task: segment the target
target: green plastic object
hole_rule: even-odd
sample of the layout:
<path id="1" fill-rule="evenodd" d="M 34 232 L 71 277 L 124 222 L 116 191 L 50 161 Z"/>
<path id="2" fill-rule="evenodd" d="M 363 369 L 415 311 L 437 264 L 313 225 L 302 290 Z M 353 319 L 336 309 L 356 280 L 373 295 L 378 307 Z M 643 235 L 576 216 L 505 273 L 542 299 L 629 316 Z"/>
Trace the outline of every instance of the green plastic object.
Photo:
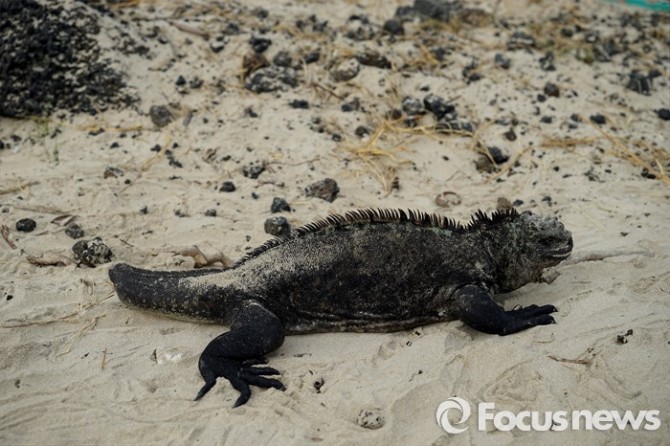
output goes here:
<path id="1" fill-rule="evenodd" d="M 630 5 L 644 8 L 652 10 L 670 13 L 670 1 L 666 0 L 607 0 L 611 3 L 622 3 Z"/>

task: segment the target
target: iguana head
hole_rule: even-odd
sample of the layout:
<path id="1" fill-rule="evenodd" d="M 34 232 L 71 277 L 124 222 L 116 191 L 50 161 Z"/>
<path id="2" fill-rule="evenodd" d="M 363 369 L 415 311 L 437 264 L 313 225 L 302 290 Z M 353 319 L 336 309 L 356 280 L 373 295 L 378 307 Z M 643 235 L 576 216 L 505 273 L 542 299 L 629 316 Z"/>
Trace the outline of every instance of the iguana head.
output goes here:
<path id="1" fill-rule="evenodd" d="M 511 291 L 531 282 L 535 282 L 541 279 L 543 269 L 556 265 L 569 256 L 573 246 L 571 234 L 556 217 L 544 217 L 528 212 L 524 212 L 502 222 L 505 227 L 503 238 L 507 238 L 510 244 L 501 250 L 505 253 L 503 257 L 499 259 L 499 291 L 504 292 Z M 503 239 L 498 243 L 505 244 Z"/>

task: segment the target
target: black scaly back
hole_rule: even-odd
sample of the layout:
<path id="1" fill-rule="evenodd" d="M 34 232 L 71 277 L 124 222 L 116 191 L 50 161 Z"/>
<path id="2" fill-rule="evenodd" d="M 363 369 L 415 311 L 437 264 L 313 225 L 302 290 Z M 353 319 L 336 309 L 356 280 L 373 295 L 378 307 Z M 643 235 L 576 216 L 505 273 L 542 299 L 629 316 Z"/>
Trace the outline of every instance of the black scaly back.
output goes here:
<path id="1" fill-rule="evenodd" d="M 414 210 L 390 209 L 360 209 L 341 214 L 332 214 L 326 217 L 307 224 L 292 231 L 290 236 L 282 238 L 273 238 L 249 252 L 242 258 L 235 263 L 234 267 L 238 266 L 250 259 L 256 257 L 262 253 L 285 243 L 289 240 L 328 229 L 334 229 L 357 224 L 394 224 L 409 223 L 421 227 L 427 227 L 438 228 L 460 233 L 471 231 L 486 226 L 498 225 L 505 221 L 517 218 L 519 214 L 515 209 L 494 212 L 491 216 L 480 210 L 475 213 L 469 223 L 464 225 L 441 215 Z"/>

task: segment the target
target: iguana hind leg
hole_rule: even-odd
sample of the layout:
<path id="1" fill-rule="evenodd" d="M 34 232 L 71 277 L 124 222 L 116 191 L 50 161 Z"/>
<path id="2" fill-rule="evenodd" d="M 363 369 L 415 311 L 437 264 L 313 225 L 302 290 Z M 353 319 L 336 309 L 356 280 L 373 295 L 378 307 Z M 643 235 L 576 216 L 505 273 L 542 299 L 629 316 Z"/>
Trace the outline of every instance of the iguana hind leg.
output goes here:
<path id="1" fill-rule="evenodd" d="M 283 390 L 284 386 L 278 379 L 268 378 L 262 375 L 279 375 L 278 371 L 271 367 L 254 367 L 267 361 L 262 357 L 280 347 L 284 339 L 284 326 L 277 316 L 256 301 L 247 300 L 241 302 L 230 314 L 231 330 L 219 336 L 210 342 L 200 356 L 199 369 L 205 383 L 194 400 L 199 400 L 215 385 L 217 378 L 222 377 L 228 379 L 233 387 L 241 393 L 234 406 L 235 407 L 245 404 L 251 395 L 250 385 L 266 388 L 272 387 Z"/>
<path id="2" fill-rule="evenodd" d="M 453 300 L 458 318 L 469 326 L 477 330 L 491 334 L 506 335 L 514 333 L 539 325 L 545 325 L 554 323 L 554 318 L 549 314 L 558 310 L 552 305 L 541 306 L 533 305 L 524 308 L 506 311 L 495 302 L 489 292 L 479 287 L 472 285 L 468 285 L 456 291 Z"/>

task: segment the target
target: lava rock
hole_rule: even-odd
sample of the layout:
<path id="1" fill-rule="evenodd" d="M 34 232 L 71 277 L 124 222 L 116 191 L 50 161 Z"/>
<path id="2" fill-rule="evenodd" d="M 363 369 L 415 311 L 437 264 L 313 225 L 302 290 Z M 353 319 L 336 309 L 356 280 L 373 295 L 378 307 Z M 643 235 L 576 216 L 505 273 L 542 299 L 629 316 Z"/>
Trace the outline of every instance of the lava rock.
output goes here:
<path id="1" fill-rule="evenodd" d="M 511 59 L 505 56 L 501 53 L 496 53 L 494 57 L 494 64 L 504 69 L 509 69 L 511 66 Z"/>
<path id="2" fill-rule="evenodd" d="M 413 11 L 419 15 L 439 21 L 448 22 L 456 12 L 462 9 L 462 4 L 460 1 L 438 0 L 415 0 L 413 7 Z"/>
<path id="3" fill-rule="evenodd" d="M 249 42 L 254 52 L 258 54 L 265 52 L 273 42 L 268 38 L 252 36 Z"/>
<path id="4" fill-rule="evenodd" d="M 361 126 L 363 125 L 359 126 L 355 129 L 354 134 L 359 137 L 362 137 L 370 134 L 370 129 L 365 126 Z"/>
<path id="5" fill-rule="evenodd" d="M 606 123 L 606 119 L 603 115 L 598 113 L 598 114 L 591 115 L 589 118 L 593 123 L 601 125 Z"/>
<path id="6" fill-rule="evenodd" d="M 424 103 L 419 99 L 407 96 L 402 99 L 402 110 L 409 116 L 417 116 L 425 114 L 425 110 Z"/>
<path id="7" fill-rule="evenodd" d="M 291 101 L 289 104 L 292 108 L 297 109 L 309 109 L 309 102 L 306 100 L 303 100 L 298 99 Z"/>
<path id="8" fill-rule="evenodd" d="M 256 93 L 273 92 L 279 90 L 284 90 L 288 87 L 295 88 L 299 84 L 297 72 L 291 68 L 275 66 L 269 66 L 257 69 L 245 84 L 245 88 Z"/>
<path id="9" fill-rule="evenodd" d="M 113 255 L 112 251 L 107 247 L 99 237 L 97 237 L 89 241 L 82 240 L 75 243 L 72 248 L 75 259 L 79 265 L 83 264 L 94 268 L 96 265 L 110 262 Z"/>
<path id="10" fill-rule="evenodd" d="M 359 426 L 364 428 L 373 430 L 381 428 L 385 425 L 385 420 L 382 414 L 382 410 L 377 408 L 369 410 L 361 410 L 358 416 L 356 421 Z"/>
<path id="11" fill-rule="evenodd" d="M 509 141 L 515 141 L 517 138 L 517 136 L 513 128 L 510 128 L 508 131 L 503 134 L 505 138 Z"/>
<path id="12" fill-rule="evenodd" d="M 646 167 L 642 169 L 641 174 L 642 177 L 648 179 L 655 179 L 656 177 L 656 175 L 652 173 L 651 173 Z"/>
<path id="13" fill-rule="evenodd" d="M 628 83 L 626 87 L 640 94 L 646 95 L 650 95 L 651 89 L 651 80 L 648 76 L 641 73 L 635 70 L 630 73 Z"/>
<path id="14" fill-rule="evenodd" d="M 317 197 L 329 202 L 333 202 L 336 198 L 340 190 L 335 180 L 330 178 L 326 178 L 326 179 L 313 183 L 306 188 L 305 192 L 308 197 Z"/>
<path id="15" fill-rule="evenodd" d="M 290 225 L 288 221 L 285 217 L 277 216 L 279 217 L 271 217 L 265 220 L 264 225 L 264 231 L 268 234 L 278 237 L 285 237 L 289 235 L 291 230 Z"/>
<path id="16" fill-rule="evenodd" d="M 232 181 L 224 181 L 220 187 L 219 190 L 221 192 L 233 192 L 237 189 Z"/>
<path id="17" fill-rule="evenodd" d="M 534 37 L 522 31 L 515 31 L 508 40 L 507 45 L 508 49 L 511 50 L 523 49 L 532 48 L 536 46 L 536 42 Z"/>
<path id="18" fill-rule="evenodd" d="M 433 94 L 429 94 L 423 99 L 423 103 L 426 109 L 435 115 L 436 119 L 442 119 L 446 114 L 455 112 L 455 106 L 449 103 L 443 98 L 437 95 Z"/>
<path id="19" fill-rule="evenodd" d="M 404 35 L 405 31 L 401 20 L 395 18 L 391 18 L 384 23 L 383 27 L 383 31 L 389 34 L 394 35 Z"/>
<path id="20" fill-rule="evenodd" d="M 656 110 L 656 113 L 659 118 L 666 121 L 670 120 L 670 109 L 666 108 L 663 108 Z"/>
<path id="21" fill-rule="evenodd" d="M 65 234 L 74 239 L 78 239 L 83 237 L 85 234 L 83 230 L 79 225 L 75 223 L 72 223 L 67 226 L 65 230 Z"/>
<path id="22" fill-rule="evenodd" d="M 343 103 L 341 106 L 341 110 L 344 112 L 351 112 L 356 111 L 360 109 L 360 100 L 356 97 L 349 102 Z"/>
<path id="23" fill-rule="evenodd" d="M 371 66 L 382 69 L 390 69 L 392 66 L 391 62 L 384 56 L 379 53 L 379 52 L 371 50 L 366 50 L 355 56 L 356 60 L 361 64 L 367 66 Z"/>
<path id="24" fill-rule="evenodd" d="M 336 82 L 344 82 L 353 79 L 359 73 L 360 69 L 360 64 L 358 60 L 354 58 L 350 58 L 340 63 L 332 69 L 330 70 L 330 74 Z"/>
<path id="25" fill-rule="evenodd" d="M 225 48 L 226 44 L 224 38 L 224 36 L 218 36 L 218 37 L 211 42 L 210 42 L 209 46 L 211 50 L 215 53 L 219 53 L 220 52 Z"/>
<path id="26" fill-rule="evenodd" d="M 243 175 L 248 178 L 255 179 L 259 177 L 261 173 L 265 171 L 265 163 L 251 163 L 243 167 Z"/>
<path id="27" fill-rule="evenodd" d="M 501 164 L 509 160 L 509 155 L 505 154 L 501 149 L 496 146 L 489 146 L 487 149 L 490 156 L 493 161 L 497 164 Z"/>
<path id="28" fill-rule="evenodd" d="M 558 86 L 559 85 L 553 84 L 555 83 L 548 82 L 544 87 L 543 91 L 546 96 L 553 97 L 559 97 L 560 95 L 560 90 Z"/>
<path id="29" fill-rule="evenodd" d="M 547 71 L 555 71 L 556 69 L 554 62 L 555 57 L 553 53 L 554 52 L 547 52 L 544 56 L 539 59 L 540 66 L 542 70 Z"/>
<path id="30" fill-rule="evenodd" d="M 17 231 L 24 232 L 32 232 L 36 227 L 36 222 L 32 219 L 28 218 L 24 218 L 17 221 L 15 226 Z"/>
<path id="31" fill-rule="evenodd" d="M 273 213 L 284 212 L 290 212 L 291 208 L 289 204 L 284 198 L 276 197 L 275 197 L 271 205 L 271 212 Z"/>
<path id="32" fill-rule="evenodd" d="M 123 80 L 124 74 L 114 68 L 105 57 L 106 53 L 99 45 L 95 35 L 100 34 L 99 14 L 90 7 L 64 7 L 61 2 L 40 2 L 33 0 L 1 0 L 0 8 L 0 115 L 12 117 L 46 116 L 58 109 L 94 114 L 111 106 L 122 107 L 137 102 L 138 98 L 126 92 L 126 85 Z M 142 54 L 149 49 L 126 35 L 123 39 L 130 52 Z"/>
<path id="33" fill-rule="evenodd" d="M 158 127 L 164 127 L 169 124 L 173 120 L 173 116 L 167 107 L 163 105 L 155 105 L 150 107 L 149 114 L 151 119 L 154 124 Z"/>
<path id="34" fill-rule="evenodd" d="M 282 50 L 277 53 L 272 60 L 273 64 L 277 66 L 284 67 L 291 67 L 293 61 L 291 56 L 288 51 Z"/>

